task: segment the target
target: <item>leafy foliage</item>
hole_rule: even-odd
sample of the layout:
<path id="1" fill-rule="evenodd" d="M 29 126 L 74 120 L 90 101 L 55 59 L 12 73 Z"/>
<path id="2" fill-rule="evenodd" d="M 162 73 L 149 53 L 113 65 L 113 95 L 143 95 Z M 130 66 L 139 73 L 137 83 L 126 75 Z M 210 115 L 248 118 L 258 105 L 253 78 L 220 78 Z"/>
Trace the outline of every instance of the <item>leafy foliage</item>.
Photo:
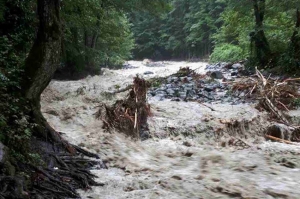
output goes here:
<path id="1" fill-rule="evenodd" d="M 269 58 L 269 62 L 270 66 L 274 66 L 279 65 L 283 66 L 287 69 L 295 65 L 293 59 L 289 55 L 293 53 L 290 51 L 291 37 L 295 28 L 295 13 L 300 1 L 296 0 L 281 1 L 277 0 L 273 1 L 267 0 L 265 2 L 265 13 L 262 29 L 266 36 L 272 54 Z M 255 47 L 251 43 L 251 39 L 250 35 L 256 34 L 255 25 L 255 20 L 253 8 L 253 1 L 226 0 L 227 7 L 221 15 L 220 20 L 224 23 L 214 36 L 215 42 L 217 46 L 225 44 L 233 44 L 238 46 L 242 49 L 244 58 L 250 57 L 250 65 L 257 65 L 257 58 L 255 54 Z M 213 54 L 221 53 L 218 48 L 215 48 L 215 52 Z M 293 70 L 299 70 L 293 67 Z"/>
<path id="2" fill-rule="evenodd" d="M 164 6 L 164 0 L 158 0 L 151 1 L 135 0 L 124 1 L 116 0 L 111 1 L 103 0 L 91 0 L 85 1 L 75 0 L 67 0 L 63 2 L 62 16 L 65 28 L 64 45 L 64 54 L 62 62 L 62 69 L 66 69 L 62 72 L 68 71 L 72 73 L 83 73 L 87 71 L 90 73 L 99 73 L 102 66 L 114 66 L 123 64 L 123 62 L 131 57 L 131 51 L 134 46 L 134 42 L 133 35 L 130 29 L 130 23 L 126 15 L 136 9 L 141 10 L 158 10 Z"/>
<path id="3" fill-rule="evenodd" d="M 230 44 L 224 44 L 219 46 L 218 46 L 213 50 L 215 51 L 211 54 L 210 61 L 213 62 L 217 62 L 221 61 L 226 62 L 235 62 L 243 59 L 246 56 L 244 56 L 242 48 L 238 46 Z"/>
<path id="4" fill-rule="evenodd" d="M 30 161 L 33 159 L 28 155 L 30 151 L 30 141 L 34 125 L 34 124 L 30 119 L 30 108 L 25 99 L 21 97 L 21 86 L 23 74 L 23 68 L 26 57 L 33 42 L 36 22 L 33 9 L 35 5 L 31 0 L 26 1 L 16 0 L 8 0 L 4 1 L 0 1 L 0 65 L 0 142 L 9 147 L 14 158 L 21 162 Z"/>
<path id="5" fill-rule="evenodd" d="M 162 13 L 154 15 L 148 12 L 137 12 L 130 17 L 133 24 L 132 30 L 137 44 L 134 53 L 135 58 L 145 58 L 145 57 L 157 59 L 175 58 L 188 59 L 196 58 L 206 56 L 211 52 L 213 44 L 212 34 L 215 33 L 218 28 L 221 24 L 218 20 L 220 14 L 226 5 L 221 1 L 204 1 L 192 0 L 188 1 L 184 0 L 174 0 L 169 3 L 169 7 Z"/>

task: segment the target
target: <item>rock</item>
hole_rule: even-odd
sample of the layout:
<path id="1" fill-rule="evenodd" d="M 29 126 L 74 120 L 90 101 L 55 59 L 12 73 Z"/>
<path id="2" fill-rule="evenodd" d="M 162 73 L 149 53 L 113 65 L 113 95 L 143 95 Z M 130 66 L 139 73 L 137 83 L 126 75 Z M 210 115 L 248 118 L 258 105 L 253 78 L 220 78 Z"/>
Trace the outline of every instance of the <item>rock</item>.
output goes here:
<path id="1" fill-rule="evenodd" d="M 167 89 L 167 93 L 170 95 L 174 95 L 175 93 L 176 92 L 172 89 Z"/>
<path id="2" fill-rule="evenodd" d="M 231 62 L 227 63 L 224 63 L 224 68 L 228 69 L 232 69 L 232 67 L 233 63 L 229 63 Z"/>
<path id="3" fill-rule="evenodd" d="M 172 84 L 166 84 L 166 88 L 169 89 L 173 87 Z"/>
<path id="4" fill-rule="evenodd" d="M 193 80 L 193 78 L 191 77 L 187 77 L 187 79 L 189 82 Z"/>
<path id="5" fill-rule="evenodd" d="M 174 98 L 172 98 L 171 101 L 177 101 L 177 102 L 181 101 L 180 98 L 176 97 Z"/>
<path id="6" fill-rule="evenodd" d="M 123 64 L 123 69 L 133 69 L 138 67 L 133 66 L 128 63 L 124 63 L 126 64 Z"/>
<path id="7" fill-rule="evenodd" d="M 187 147 L 191 147 L 192 145 L 190 142 L 186 141 L 185 142 L 184 140 L 183 145 Z"/>
<path id="8" fill-rule="evenodd" d="M 166 93 L 165 91 L 161 90 L 157 91 L 156 92 L 157 97 L 159 95 L 163 96 L 162 95 L 164 96 Z"/>
<path id="9" fill-rule="evenodd" d="M 170 178 L 172 178 L 178 180 L 182 180 L 182 177 L 175 175 Z"/>
<path id="10" fill-rule="evenodd" d="M 238 74 L 238 72 L 233 72 L 232 71 L 231 76 L 237 76 Z"/>
<path id="11" fill-rule="evenodd" d="M 215 72 L 212 72 L 210 76 L 212 77 L 210 78 L 217 79 L 223 79 L 224 77 L 222 73 L 223 72 L 217 71 L 213 71 Z"/>
<path id="12" fill-rule="evenodd" d="M 235 64 L 234 64 L 230 67 L 233 69 L 242 69 L 243 67 L 244 66 L 238 63 Z"/>
<path id="13" fill-rule="evenodd" d="M 180 80 L 183 81 L 188 77 L 180 77 Z"/>
<path id="14" fill-rule="evenodd" d="M 186 92 L 179 92 L 180 99 L 181 98 L 185 98 L 186 96 Z"/>
<path id="15" fill-rule="evenodd" d="M 215 89 L 212 87 L 205 87 L 204 90 L 208 92 L 211 92 Z"/>
<path id="16" fill-rule="evenodd" d="M 297 163 L 294 161 L 292 159 L 283 157 L 282 159 L 282 157 L 277 160 L 274 161 L 277 163 L 279 163 L 283 166 L 290 168 L 295 168 L 297 167 Z"/>
<path id="17" fill-rule="evenodd" d="M 277 124 L 274 124 L 268 127 L 266 131 L 266 134 L 274 137 L 281 138 L 279 139 L 291 140 L 292 133 L 290 128 L 287 126 L 283 124 L 275 123 Z"/>
<path id="18" fill-rule="evenodd" d="M 144 141 L 150 138 L 151 138 L 151 136 L 150 132 L 146 130 L 142 130 L 140 134 L 141 141 Z"/>
<path id="19" fill-rule="evenodd" d="M 190 84 L 185 84 L 185 87 L 189 88 L 193 88 L 195 84 L 193 83 L 188 83 Z"/>
<path id="20" fill-rule="evenodd" d="M 167 80 L 168 83 L 170 84 L 172 81 L 172 77 L 168 77 Z"/>
<path id="21" fill-rule="evenodd" d="M 145 73 L 144 71 L 144 75 L 147 75 L 154 74 L 154 73 L 150 71 L 146 71 Z"/>
<path id="22" fill-rule="evenodd" d="M 194 97 L 196 97 L 196 91 L 194 90 L 188 90 L 186 91 L 187 95 L 186 93 L 187 97 L 193 98 Z"/>
<path id="23" fill-rule="evenodd" d="M 173 77 L 171 78 L 173 82 L 176 82 L 180 79 L 177 77 Z"/>

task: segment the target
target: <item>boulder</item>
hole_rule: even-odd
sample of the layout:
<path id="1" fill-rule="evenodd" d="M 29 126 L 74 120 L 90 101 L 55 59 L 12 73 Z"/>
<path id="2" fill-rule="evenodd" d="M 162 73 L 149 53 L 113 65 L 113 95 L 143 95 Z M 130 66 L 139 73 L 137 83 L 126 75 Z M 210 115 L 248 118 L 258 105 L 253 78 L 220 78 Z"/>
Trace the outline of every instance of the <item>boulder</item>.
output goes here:
<path id="1" fill-rule="evenodd" d="M 213 71 L 210 76 L 212 77 L 210 78 L 217 79 L 223 79 L 224 77 L 222 73 L 223 72 L 217 71 Z"/>
<path id="2" fill-rule="evenodd" d="M 277 123 L 273 124 L 267 128 L 265 133 L 268 135 L 282 139 L 287 140 L 291 140 L 292 132 L 290 128 L 286 125 L 284 124 Z"/>

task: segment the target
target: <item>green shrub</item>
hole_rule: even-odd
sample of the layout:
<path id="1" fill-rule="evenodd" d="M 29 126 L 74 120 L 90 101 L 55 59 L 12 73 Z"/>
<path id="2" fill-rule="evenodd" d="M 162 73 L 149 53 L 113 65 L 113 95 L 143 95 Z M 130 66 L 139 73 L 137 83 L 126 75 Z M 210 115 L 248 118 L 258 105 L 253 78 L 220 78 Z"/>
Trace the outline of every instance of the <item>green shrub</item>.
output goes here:
<path id="1" fill-rule="evenodd" d="M 223 44 L 221 45 L 216 47 L 210 57 L 210 61 L 214 63 L 215 62 L 222 62 L 220 61 L 227 62 L 233 62 L 241 60 L 245 58 L 245 56 L 242 49 L 238 46 L 230 44 Z"/>

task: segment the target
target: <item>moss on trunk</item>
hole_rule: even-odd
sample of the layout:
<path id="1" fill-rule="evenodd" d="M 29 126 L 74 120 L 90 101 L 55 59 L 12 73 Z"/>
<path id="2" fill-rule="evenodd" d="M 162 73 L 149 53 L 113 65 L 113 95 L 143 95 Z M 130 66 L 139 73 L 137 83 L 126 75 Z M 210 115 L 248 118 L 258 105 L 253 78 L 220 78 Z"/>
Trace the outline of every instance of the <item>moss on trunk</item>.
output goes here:
<path id="1" fill-rule="evenodd" d="M 62 35 L 60 17 L 59 13 L 60 9 L 60 0 L 38 0 L 38 8 L 39 24 L 37 37 L 25 63 L 25 74 L 23 82 L 23 91 L 25 98 L 29 100 L 32 110 L 32 115 L 34 122 L 38 124 L 36 131 L 42 138 L 49 138 L 53 141 L 58 142 L 60 141 L 60 137 L 51 126 L 47 123 L 40 110 L 40 96 L 43 91 L 48 85 L 51 80 L 54 73 L 58 67 L 60 62 L 61 46 L 61 41 Z"/>

